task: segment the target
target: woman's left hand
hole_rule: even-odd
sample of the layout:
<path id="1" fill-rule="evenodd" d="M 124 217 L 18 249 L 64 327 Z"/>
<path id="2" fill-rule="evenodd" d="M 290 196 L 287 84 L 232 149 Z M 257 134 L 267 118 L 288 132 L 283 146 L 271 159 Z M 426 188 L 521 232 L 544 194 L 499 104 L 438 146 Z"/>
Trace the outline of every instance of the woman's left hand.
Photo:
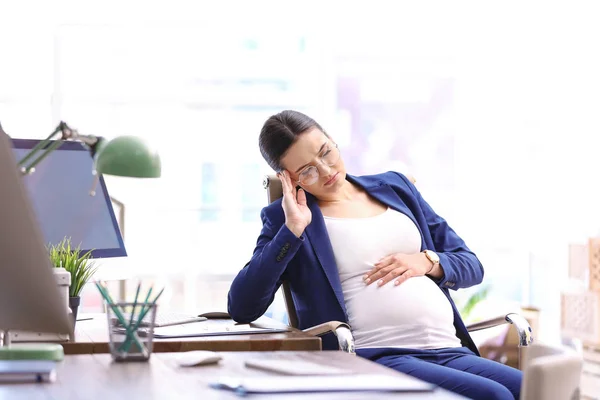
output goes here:
<path id="1" fill-rule="evenodd" d="M 373 269 L 363 276 L 363 279 L 368 286 L 376 281 L 378 286 L 382 286 L 390 281 L 395 280 L 394 284 L 399 285 L 412 277 L 422 276 L 432 271 L 433 263 L 422 253 L 410 254 L 396 253 L 385 257 L 375 264 Z"/>

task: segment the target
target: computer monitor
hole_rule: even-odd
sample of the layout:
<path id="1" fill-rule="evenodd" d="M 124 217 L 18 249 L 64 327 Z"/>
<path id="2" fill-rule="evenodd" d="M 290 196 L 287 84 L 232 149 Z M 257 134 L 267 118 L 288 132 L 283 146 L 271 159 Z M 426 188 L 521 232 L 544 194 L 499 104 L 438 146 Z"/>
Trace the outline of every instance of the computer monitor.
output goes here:
<path id="1" fill-rule="evenodd" d="M 93 159 L 88 149 L 78 142 L 64 142 L 60 147 L 52 152 L 35 167 L 35 172 L 22 178 L 37 217 L 46 244 L 58 244 L 65 238 L 70 238 L 73 246 L 78 247 L 84 252 L 90 251 L 93 258 L 119 257 L 127 254 L 104 179 L 100 176 L 95 188 L 95 196 L 89 195 L 94 186 L 96 177 L 93 173 Z M 13 139 L 12 141 L 15 158 L 20 161 L 40 141 L 28 139 Z"/>
<path id="2" fill-rule="evenodd" d="M 0 330 L 13 330 L 67 334 L 71 334 L 73 326 L 52 272 L 52 267 L 31 202 L 18 169 L 10 140 L 0 127 Z"/>

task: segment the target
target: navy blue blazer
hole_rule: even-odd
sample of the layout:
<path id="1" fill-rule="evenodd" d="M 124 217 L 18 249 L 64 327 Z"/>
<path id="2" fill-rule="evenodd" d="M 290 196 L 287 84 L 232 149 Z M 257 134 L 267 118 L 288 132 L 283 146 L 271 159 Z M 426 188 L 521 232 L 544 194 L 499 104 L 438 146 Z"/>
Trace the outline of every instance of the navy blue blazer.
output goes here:
<path id="1" fill-rule="evenodd" d="M 348 322 L 348 318 L 335 259 L 322 214 L 315 197 L 307 193 L 307 203 L 312 213 L 312 221 L 299 239 L 285 226 L 285 218 L 280 199 L 265 207 L 261 213 L 263 227 L 250 261 L 238 274 L 232 283 L 228 296 L 228 312 L 235 321 L 248 324 L 263 315 L 273 300 L 276 292 L 284 280 L 289 282 L 298 317 L 299 327 L 303 329 L 333 320 Z M 444 276 L 440 281 L 434 280 L 450 301 L 454 312 L 454 326 L 462 344 L 479 354 L 465 326 L 449 293 L 449 289 L 465 288 L 481 283 L 484 273 L 481 263 L 443 218 L 437 215 L 422 197 L 416 188 L 404 175 L 393 171 L 382 174 L 358 177 L 347 175 L 347 180 L 362 187 L 370 195 L 385 205 L 408 216 L 417 226 L 421 234 L 421 250 L 430 249 L 439 255 Z M 338 349 L 338 342 L 332 334 L 323 337 L 323 349 Z M 413 301 L 427 301 L 427 299 L 416 299 Z M 399 304 L 403 308 L 409 304 Z"/>

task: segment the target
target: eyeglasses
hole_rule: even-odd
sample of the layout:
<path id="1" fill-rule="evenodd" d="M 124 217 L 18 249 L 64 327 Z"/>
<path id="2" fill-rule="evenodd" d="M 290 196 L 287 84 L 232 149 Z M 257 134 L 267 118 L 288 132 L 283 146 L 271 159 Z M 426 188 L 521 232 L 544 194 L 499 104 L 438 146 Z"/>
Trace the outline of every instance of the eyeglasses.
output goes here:
<path id="1" fill-rule="evenodd" d="M 340 152 L 336 143 L 332 148 L 331 144 L 328 144 L 324 152 L 319 158 L 321 164 L 330 167 L 334 165 L 339 161 L 340 157 Z M 320 174 L 318 168 L 315 166 L 309 166 L 303 170 L 299 174 L 299 180 L 296 182 L 308 187 L 318 181 Z"/>

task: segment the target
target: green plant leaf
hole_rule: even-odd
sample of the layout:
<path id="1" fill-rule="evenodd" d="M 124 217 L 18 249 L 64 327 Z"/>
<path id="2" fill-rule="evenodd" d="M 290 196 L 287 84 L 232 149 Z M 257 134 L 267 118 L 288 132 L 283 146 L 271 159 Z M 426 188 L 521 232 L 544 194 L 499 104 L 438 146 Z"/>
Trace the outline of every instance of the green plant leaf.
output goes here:
<path id="1" fill-rule="evenodd" d="M 476 305 L 487 298 L 490 289 L 489 285 L 479 290 L 469 297 L 461 309 L 460 314 L 463 319 L 467 319 L 470 315 Z"/>
<path id="2" fill-rule="evenodd" d="M 47 247 L 50 259 L 54 267 L 59 268 L 63 268 L 69 272 L 71 276 L 71 284 L 69 290 L 70 297 L 75 297 L 79 296 L 81 291 L 85 285 L 93 276 L 97 269 L 96 262 L 91 259 L 91 250 L 83 254 L 79 246 L 73 248 L 70 238 L 65 237 L 60 243 L 54 245 L 49 243 Z"/>

